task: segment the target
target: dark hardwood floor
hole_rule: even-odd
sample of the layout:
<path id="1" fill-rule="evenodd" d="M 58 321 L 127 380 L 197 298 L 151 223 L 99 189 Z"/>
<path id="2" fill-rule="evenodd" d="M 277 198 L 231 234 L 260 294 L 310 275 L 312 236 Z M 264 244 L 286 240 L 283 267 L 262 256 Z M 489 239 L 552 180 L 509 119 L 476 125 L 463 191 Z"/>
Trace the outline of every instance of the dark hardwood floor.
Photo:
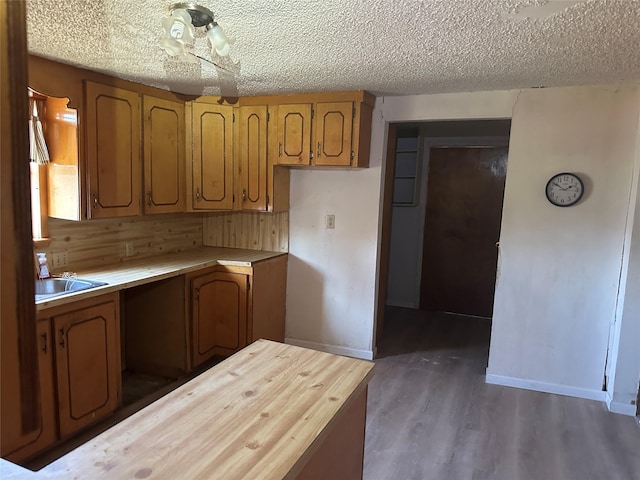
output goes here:
<path id="1" fill-rule="evenodd" d="M 533 480 L 640 480 L 640 428 L 634 418 L 610 413 L 601 402 L 573 398 L 485 384 L 484 380 L 490 335 L 490 321 L 481 319 L 388 307 L 383 338 L 379 344 L 376 372 L 369 386 L 364 471 L 364 480 L 462 480 L 466 479 Z"/>

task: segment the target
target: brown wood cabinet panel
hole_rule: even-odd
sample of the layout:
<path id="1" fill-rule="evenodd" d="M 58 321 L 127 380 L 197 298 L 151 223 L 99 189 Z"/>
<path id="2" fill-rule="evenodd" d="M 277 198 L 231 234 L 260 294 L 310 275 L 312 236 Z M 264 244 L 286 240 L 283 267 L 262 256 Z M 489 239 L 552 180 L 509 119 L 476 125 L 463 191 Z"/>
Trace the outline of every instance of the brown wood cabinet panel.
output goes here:
<path id="1" fill-rule="evenodd" d="M 141 214 L 141 144 L 140 140 L 141 128 L 140 101 L 138 93 L 114 87 L 86 81 L 85 85 L 86 91 L 86 146 L 90 202 L 87 214 L 92 218 L 102 218 L 135 215 Z"/>
<path id="2" fill-rule="evenodd" d="M 315 155 L 313 165 L 332 166 L 350 166 L 355 153 L 352 149 L 353 129 L 353 120 L 355 113 L 353 102 L 324 102 L 315 104 L 315 113 L 314 117 L 315 127 Z"/>
<path id="3" fill-rule="evenodd" d="M 194 367 L 215 355 L 231 355 L 246 345 L 247 305 L 247 292 L 248 276 L 243 274 L 222 272 L 213 272 L 196 277 L 191 280 L 191 293 L 192 353 Z"/>
<path id="4" fill-rule="evenodd" d="M 183 103 L 167 100 L 145 95 L 143 99 L 144 185 L 144 214 L 185 212 L 185 116 Z"/>
<path id="5" fill-rule="evenodd" d="M 214 104 L 193 102 L 192 107 L 192 118 L 193 154 L 192 177 L 193 208 L 200 210 L 232 210 L 233 203 L 233 107 Z"/>
<path id="6" fill-rule="evenodd" d="M 3 452 L 4 457 L 16 463 L 22 461 L 53 444 L 57 439 L 57 414 L 55 398 L 54 379 L 53 343 L 51 335 L 51 324 L 49 318 L 38 321 L 37 325 L 38 373 L 40 392 L 40 413 L 41 423 L 39 429 L 26 435 L 23 439 L 21 448 L 9 453 Z"/>
<path id="7" fill-rule="evenodd" d="M 268 110 L 267 106 L 245 106 L 239 108 L 239 132 L 238 145 L 239 151 L 238 172 L 240 181 L 239 190 L 241 196 L 240 209 L 245 210 L 251 210 L 264 211 L 268 210 L 268 196 L 267 192 L 268 182 L 268 166 L 267 162 L 268 146 Z"/>
<path id="8" fill-rule="evenodd" d="M 247 344 L 261 338 L 280 342 L 284 342 L 285 332 L 287 268 L 288 256 L 283 255 L 271 259 L 255 263 L 251 280 L 250 307 L 247 336 Z"/>
<path id="9" fill-rule="evenodd" d="M 324 437 L 301 471 L 294 479 L 299 480 L 322 480 L 329 479 L 352 480 L 361 480 L 363 475 L 364 447 L 366 422 L 367 388 L 365 387 L 335 418 L 324 434 Z"/>
<path id="10" fill-rule="evenodd" d="M 277 106 L 277 132 L 278 136 L 277 155 L 277 163 L 281 165 L 309 165 L 310 161 L 311 147 L 311 104 L 282 104 Z"/>
<path id="11" fill-rule="evenodd" d="M 82 307 L 52 317 L 56 347 L 57 392 L 59 405 L 60 436 L 65 437 L 113 412 L 119 406 L 121 377 L 120 371 L 119 318 L 116 299 L 117 295 L 99 298 L 94 305 Z"/>

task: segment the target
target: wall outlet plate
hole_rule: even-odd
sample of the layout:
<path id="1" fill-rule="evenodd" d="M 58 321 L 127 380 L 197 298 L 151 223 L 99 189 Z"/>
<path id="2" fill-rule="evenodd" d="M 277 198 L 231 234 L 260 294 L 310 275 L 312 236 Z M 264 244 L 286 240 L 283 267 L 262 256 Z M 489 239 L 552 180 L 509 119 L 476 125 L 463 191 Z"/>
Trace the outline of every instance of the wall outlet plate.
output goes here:
<path id="1" fill-rule="evenodd" d="M 52 254 L 52 260 L 53 268 L 56 269 L 63 268 L 68 266 L 68 254 L 67 250 L 62 252 L 57 252 Z"/>
<path id="2" fill-rule="evenodd" d="M 125 242 L 125 253 L 127 257 L 133 256 L 135 254 L 133 242 Z"/>

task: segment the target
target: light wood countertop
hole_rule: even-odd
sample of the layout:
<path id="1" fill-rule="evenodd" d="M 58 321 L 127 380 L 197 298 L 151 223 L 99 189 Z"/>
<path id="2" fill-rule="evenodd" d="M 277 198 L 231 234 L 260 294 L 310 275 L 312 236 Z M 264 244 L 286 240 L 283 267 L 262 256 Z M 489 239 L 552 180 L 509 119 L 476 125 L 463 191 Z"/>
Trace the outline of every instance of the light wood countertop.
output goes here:
<path id="1" fill-rule="evenodd" d="M 287 253 L 217 247 L 202 247 L 179 253 L 174 253 L 138 260 L 129 261 L 76 272 L 78 278 L 88 279 L 93 281 L 106 282 L 108 285 L 68 294 L 36 302 L 36 312 L 42 310 L 56 306 L 121 290 L 172 277 L 201 269 L 218 265 L 241 266 L 251 267 L 255 263 L 282 255 Z"/>
<path id="2" fill-rule="evenodd" d="M 1 462 L 0 470 L 3 479 L 26 478 L 109 478 L 126 479 L 143 478 L 166 479 L 294 479 L 336 423 L 335 416 L 349 407 L 350 403 L 366 386 L 373 373 L 373 363 L 260 339 L 246 348 L 39 471 L 35 473 Z"/>

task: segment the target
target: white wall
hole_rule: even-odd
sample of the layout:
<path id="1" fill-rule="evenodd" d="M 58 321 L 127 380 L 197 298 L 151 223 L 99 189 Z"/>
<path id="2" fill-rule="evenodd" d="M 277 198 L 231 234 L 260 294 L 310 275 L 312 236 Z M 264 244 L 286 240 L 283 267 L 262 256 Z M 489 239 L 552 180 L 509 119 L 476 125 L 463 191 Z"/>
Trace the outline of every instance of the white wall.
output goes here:
<path id="1" fill-rule="evenodd" d="M 382 150 L 386 134 L 379 110 L 374 110 L 372 149 L 369 169 L 329 171 L 292 170 L 289 220 L 290 232 L 287 298 L 286 342 L 294 344 L 369 359 L 373 357 L 373 328 L 376 267 Z M 325 230 L 325 218 L 327 214 L 335 214 L 335 230 Z"/>
<path id="2" fill-rule="evenodd" d="M 637 88 L 580 87 L 523 91 L 514 107 L 501 234 L 501 271 L 496 287 L 489 365 L 487 371 L 489 381 L 590 398 L 605 399 L 602 389 L 609 331 L 615 314 L 635 147 L 639 98 Z M 544 187 L 548 178 L 560 171 L 577 172 L 585 182 L 585 195 L 578 205 L 568 208 L 553 207 L 544 197 Z"/>
<path id="3" fill-rule="evenodd" d="M 622 253 L 640 104 L 639 86 L 619 88 L 593 87 L 558 88 L 378 98 L 374 115 L 370 169 L 352 172 L 294 171 L 291 179 L 290 258 L 287 299 L 287 339 L 329 351 L 333 348 L 366 356 L 373 351 L 374 312 L 376 303 L 375 278 L 379 239 L 382 160 L 386 147 L 386 123 L 446 119 L 513 118 L 501 238 L 501 268 L 496 291 L 491 349 L 487 377 L 490 381 L 593 398 L 604 398 L 601 391 L 609 326 L 613 322 L 622 261 Z M 559 170 L 573 170 L 585 178 L 587 193 L 579 205 L 565 209 L 550 206 L 543 194 L 547 179 Z M 325 213 L 336 213 L 336 231 L 322 229 Z M 640 350 L 640 340 L 633 339 L 634 351 Z M 626 358 L 616 368 L 626 368 Z"/>
<path id="4" fill-rule="evenodd" d="M 611 411 L 635 416 L 637 409 L 637 399 L 640 380 L 640 198 L 638 194 L 640 170 L 640 119 L 639 117 L 636 147 L 636 158 L 632 180 L 632 189 L 629 196 L 630 200 L 630 205 L 625 242 L 622 277 L 623 281 L 618 298 L 619 302 L 616 314 L 616 322 L 612 331 L 612 338 L 610 342 L 613 352 L 617 352 L 617 356 L 610 357 L 607 374 L 609 378 L 607 389 L 607 403 Z M 635 206 L 633 201 L 635 197 Z"/>

